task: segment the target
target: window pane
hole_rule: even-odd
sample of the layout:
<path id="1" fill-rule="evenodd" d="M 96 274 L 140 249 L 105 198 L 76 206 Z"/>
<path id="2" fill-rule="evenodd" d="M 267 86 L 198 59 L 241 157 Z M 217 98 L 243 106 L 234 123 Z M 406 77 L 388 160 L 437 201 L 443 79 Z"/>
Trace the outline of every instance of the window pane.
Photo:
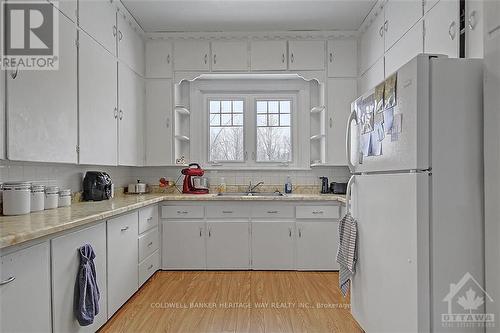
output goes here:
<path id="1" fill-rule="evenodd" d="M 267 115 L 265 114 L 258 114 L 257 117 L 257 126 L 267 126 Z"/>
<path id="2" fill-rule="evenodd" d="M 267 161 L 286 162 L 291 161 L 291 131 L 290 127 L 259 127 L 257 130 L 257 162 L 263 162 Z"/>
<path id="3" fill-rule="evenodd" d="M 224 126 L 230 126 L 231 124 L 231 114 L 222 114 L 222 118 L 221 125 Z"/>
<path id="4" fill-rule="evenodd" d="M 279 103 L 278 101 L 269 101 L 268 104 L 269 113 L 278 113 Z"/>
<path id="5" fill-rule="evenodd" d="M 219 113 L 220 111 L 220 102 L 218 101 L 210 101 L 210 113 Z"/>
<path id="6" fill-rule="evenodd" d="M 290 113 L 290 101 L 280 101 L 280 113 Z"/>
<path id="7" fill-rule="evenodd" d="M 236 113 L 242 113 L 243 111 L 243 101 L 233 101 L 233 112 Z"/>
<path id="8" fill-rule="evenodd" d="M 233 125 L 243 125 L 243 114 L 234 114 L 233 117 Z"/>
<path id="9" fill-rule="evenodd" d="M 221 111 L 224 112 L 231 112 L 231 101 L 222 101 L 221 104 Z"/>
<path id="10" fill-rule="evenodd" d="M 278 120 L 279 119 L 277 114 L 270 114 L 269 117 L 269 122 L 268 126 L 277 126 L 279 125 Z"/>
<path id="11" fill-rule="evenodd" d="M 267 111 L 267 102 L 265 101 L 257 101 L 257 113 L 266 113 Z"/>
<path id="12" fill-rule="evenodd" d="M 280 114 L 280 126 L 290 126 L 290 114 Z"/>
<path id="13" fill-rule="evenodd" d="M 219 127 L 210 129 L 210 161 L 243 161 L 243 127 Z"/>
<path id="14" fill-rule="evenodd" d="M 220 115 L 218 114 L 214 114 L 210 115 L 210 125 L 213 126 L 219 126 L 220 124 Z"/>

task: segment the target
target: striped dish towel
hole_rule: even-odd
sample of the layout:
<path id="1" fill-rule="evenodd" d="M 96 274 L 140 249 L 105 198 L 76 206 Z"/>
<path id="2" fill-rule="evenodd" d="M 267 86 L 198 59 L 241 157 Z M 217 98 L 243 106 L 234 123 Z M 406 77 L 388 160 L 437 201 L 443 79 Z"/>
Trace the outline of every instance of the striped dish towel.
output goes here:
<path id="1" fill-rule="evenodd" d="M 351 279 L 355 272 L 355 266 L 357 258 L 357 222 L 348 211 L 347 213 L 339 222 L 339 243 L 336 260 L 340 264 L 339 275 L 339 285 L 343 296 L 346 297 L 347 293 L 348 293 Z"/>

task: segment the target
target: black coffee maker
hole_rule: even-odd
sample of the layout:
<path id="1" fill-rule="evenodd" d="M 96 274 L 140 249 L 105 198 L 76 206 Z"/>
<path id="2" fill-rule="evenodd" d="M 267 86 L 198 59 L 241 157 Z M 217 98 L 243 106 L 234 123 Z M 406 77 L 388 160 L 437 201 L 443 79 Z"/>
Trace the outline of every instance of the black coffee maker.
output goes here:
<path id="1" fill-rule="evenodd" d="M 85 175 L 83 182 L 83 201 L 97 201 L 106 200 L 112 197 L 112 182 L 111 178 L 107 173 L 98 171 L 88 171 Z"/>
<path id="2" fill-rule="evenodd" d="M 321 194 L 325 194 L 329 193 L 329 185 L 328 178 L 326 177 L 319 177 L 321 180 Z"/>

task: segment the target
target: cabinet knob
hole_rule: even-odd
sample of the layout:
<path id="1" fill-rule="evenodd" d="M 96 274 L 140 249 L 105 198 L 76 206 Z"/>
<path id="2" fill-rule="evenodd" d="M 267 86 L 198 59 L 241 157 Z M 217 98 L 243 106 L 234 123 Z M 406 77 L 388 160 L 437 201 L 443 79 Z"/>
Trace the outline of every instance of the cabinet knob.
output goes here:
<path id="1" fill-rule="evenodd" d="M 294 55 L 292 52 L 291 57 L 291 61 L 293 64 L 294 60 Z"/>
<path id="2" fill-rule="evenodd" d="M 127 227 L 121 228 L 121 230 L 122 232 L 127 231 L 129 228 L 129 226 L 125 226 Z"/>
<path id="3" fill-rule="evenodd" d="M 333 124 L 333 120 L 331 116 L 329 119 L 329 127 L 332 128 Z"/>
<path id="4" fill-rule="evenodd" d="M 213 57 L 214 63 L 215 65 L 216 63 L 216 54 L 214 54 L 214 59 Z"/>
<path id="5" fill-rule="evenodd" d="M 331 51 L 329 54 L 329 60 L 331 64 L 333 61 L 333 54 Z"/>
<path id="6" fill-rule="evenodd" d="M 211 237 L 211 229 L 209 226 L 208 231 L 208 236 Z"/>
<path id="7" fill-rule="evenodd" d="M 387 19 L 384 23 L 384 31 L 387 32 L 388 30 L 388 21 Z"/>
<path id="8" fill-rule="evenodd" d="M 282 63 L 285 63 L 285 55 L 283 52 L 282 57 Z"/>
<path id="9" fill-rule="evenodd" d="M 202 237 L 202 233 L 203 229 L 201 226 L 199 229 L 199 237 Z"/>
<path id="10" fill-rule="evenodd" d="M 115 106 L 114 111 L 114 119 L 117 119 L 118 117 L 118 110 Z"/>
<path id="11" fill-rule="evenodd" d="M 119 112 L 119 119 L 122 120 L 123 118 L 123 110 L 120 109 Z"/>
<path id="12" fill-rule="evenodd" d="M 302 236 L 302 229 L 300 228 L 299 227 L 298 232 L 299 238 L 303 237 Z"/>
<path id="13" fill-rule="evenodd" d="M 3 285 L 7 284 L 14 281 L 16 279 L 14 278 L 16 277 L 12 276 L 10 277 L 5 280 L 0 282 L 0 286 Z"/>
<path id="14" fill-rule="evenodd" d="M 153 245 L 153 242 L 150 242 L 150 244 L 149 242 L 147 246 L 150 247 Z"/>
<path id="15" fill-rule="evenodd" d="M 476 25 L 477 25 L 476 15 L 476 11 L 474 9 L 470 14 L 468 19 L 468 23 L 470 30 L 474 30 Z"/>
<path id="16" fill-rule="evenodd" d="M 206 65 L 208 60 L 208 56 L 206 53 L 204 56 L 204 62 Z"/>
<path id="17" fill-rule="evenodd" d="M 384 27 L 382 25 L 379 30 L 379 34 L 382 38 L 383 36 Z"/>
<path id="18" fill-rule="evenodd" d="M 293 228 L 289 227 L 289 237 L 292 237 L 292 229 Z"/>
<path id="19" fill-rule="evenodd" d="M 153 217 L 152 216 L 147 218 L 147 222 L 148 222 L 152 221 Z"/>
<path id="20" fill-rule="evenodd" d="M 170 64 L 170 54 L 168 54 L 167 57 L 167 64 Z"/>

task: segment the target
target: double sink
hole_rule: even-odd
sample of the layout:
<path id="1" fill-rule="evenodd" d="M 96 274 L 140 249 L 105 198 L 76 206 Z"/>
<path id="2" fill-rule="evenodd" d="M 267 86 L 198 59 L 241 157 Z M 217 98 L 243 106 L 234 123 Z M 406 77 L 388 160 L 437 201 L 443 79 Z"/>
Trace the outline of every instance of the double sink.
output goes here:
<path id="1" fill-rule="evenodd" d="M 219 193 L 217 194 L 218 196 L 229 197 L 253 196 L 260 197 L 281 197 L 286 195 L 278 191 L 276 192 L 229 192 Z"/>

